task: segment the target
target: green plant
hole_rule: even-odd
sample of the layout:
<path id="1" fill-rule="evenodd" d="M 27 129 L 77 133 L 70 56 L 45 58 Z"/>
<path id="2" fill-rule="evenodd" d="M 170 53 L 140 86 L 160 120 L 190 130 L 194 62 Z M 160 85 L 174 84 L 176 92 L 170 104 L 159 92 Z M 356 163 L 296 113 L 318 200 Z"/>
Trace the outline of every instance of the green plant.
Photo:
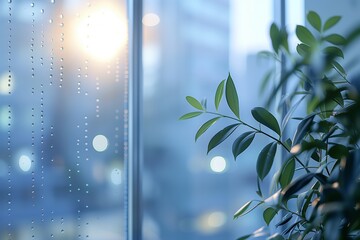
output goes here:
<path id="1" fill-rule="evenodd" d="M 331 17 L 323 23 L 317 12 L 310 11 L 306 16 L 312 30 L 304 26 L 297 26 L 295 31 L 299 42 L 295 52 L 290 51 L 287 32 L 275 24 L 271 25 L 270 34 L 273 50 L 261 53 L 279 62 L 285 60 L 287 68 L 281 75 L 275 74 L 275 68 L 265 76 L 265 85 L 272 77 L 277 83 L 269 96 L 275 96 L 288 83 L 295 87 L 277 104 L 282 105 L 286 103 L 289 110 L 285 112 L 281 124 L 267 108 L 259 107 L 252 109 L 251 114 L 260 126 L 253 126 L 241 119 L 238 96 L 231 74 L 218 85 L 214 99 L 215 111 L 209 111 L 205 102 L 201 103 L 195 97 L 187 96 L 186 100 L 196 111 L 185 114 L 180 119 L 187 119 L 205 115 L 213 116 L 200 127 L 195 136 L 195 141 L 219 120 L 226 118 L 232 120 L 232 124 L 225 126 L 209 140 L 207 152 L 209 152 L 224 141 L 231 135 L 237 134 L 237 130 L 242 126 L 248 130 L 240 134 L 232 144 L 232 154 L 236 160 L 253 142 L 256 136 L 260 134 L 268 138 L 269 142 L 258 155 L 256 168 L 258 183 L 256 192 L 259 198 L 246 202 L 234 215 L 235 219 L 245 215 L 260 206 L 264 206 L 263 217 L 267 226 L 275 219 L 281 219 L 274 225 L 280 231 L 273 235 L 265 233 L 266 227 L 238 239 L 269 235 L 268 239 L 360 239 L 360 157 L 359 153 L 360 111 L 359 87 L 354 86 L 347 78 L 346 72 L 340 62 L 344 57 L 343 49 L 349 47 L 359 34 L 359 28 L 346 38 L 336 33 L 328 33 L 341 20 L 340 16 Z M 271 196 L 264 196 L 262 182 L 268 176 L 279 148 L 288 153 L 281 157 L 281 167 L 272 178 Z M 224 95 L 228 107 L 233 115 L 219 113 L 219 107 Z M 289 131 L 293 130 L 292 138 L 284 139 L 285 129 L 291 121 L 297 126 Z M 295 114 L 303 114 L 303 117 L 294 117 Z M 267 106 L 273 103 L 270 97 Z"/>

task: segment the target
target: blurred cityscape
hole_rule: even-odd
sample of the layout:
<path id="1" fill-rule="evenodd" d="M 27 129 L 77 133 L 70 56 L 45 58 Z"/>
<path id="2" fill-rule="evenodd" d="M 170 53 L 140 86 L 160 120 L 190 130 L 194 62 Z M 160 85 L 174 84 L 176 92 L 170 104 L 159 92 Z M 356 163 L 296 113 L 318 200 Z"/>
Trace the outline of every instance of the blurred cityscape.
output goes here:
<path id="1" fill-rule="evenodd" d="M 127 81 L 127 56 L 126 43 L 127 37 L 126 8 L 125 1 L 61 1 L 49 0 L 37 1 L 22 0 L 18 1 L 1 1 L 0 6 L 0 23 L 2 34 L 0 45 L 2 56 L 0 63 L 0 90 L 1 94 L 0 119 L 1 132 L 0 161 L 0 239 L 24 240 L 33 239 L 124 239 L 124 125 L 124 113 L 127 109 L 126 91 Z M 111 28 L 113 23 L 122 28 L 119 32 Z"/>
<path id="2" fill-rule="evenodd" d="M 256 182 L 255 163 L 259 152 L 268 140 L 257 136 L 257 146 L 253 146 L 244 152 L 235 162 L 231 153 L 231 140 L 226 141 L 206 156 L 207 144 L 211 137 L 224 126 L 226 122 L 217 122 L 195 144 L 194 137 L 197 130 L 210 116 L 183 121 L 178 120 L 180 116 L 193 110 L 186 102 L 185 97 L 190 95 L 200 100 L 207 99 L 208 109 L 214 109 L 214 96 L 217 85 L 231 73 L 239 93 L 241 117 L 252 124 L 250 111 L 253 107 L 263 105 L 267 92 L 259 93 L 262 78 L 274 62 L 258 57 L 257 52 L 271 49 L 268 35 L 270 24 L 280 19 L 280 1 L 242 0 L 190 0 L 186 1 L 168 0 L 144 0 L 144 31 L 143 55 L 144 77 L 144 167 L 143 178 L 144 216 L 144 239 L 151 240 L 170 239 L 174 240 L 187 239 L 201 240 L 236 239 L 241 236 L 254 231 L 264 224 L 260 210 L 234 221 L 232 215 L 247 201 L 255 197 Z M 286 1 L 286 19 L 292 48 L 297 44 L 294 32 L 296 25 L 305 23 L 305 16 L 309 10 L 316 10 L 324 20 L 331 16 L 338 15 L 344 16 L 336 31 L 346 33 L 359 22 L 359 3 L 355 1 L 343 1 L 340 6 L 336 1 L 297 1 Z M 349 60 L 359 56 L 353 52 L 346 55 Z M 263 184 L 265 189 L 270 185 L 271 175 Z M 231 115 L 223 104 L 220 111 Z M 241 128 L 237 134 L 248 130 Z M 271 109 L 275 114 L 277 109 Z"/>
<path id="3" fill-rule="evenodd" d="M 0 142 L 0 239 L 9 240 L 85 239 L 100 240 L 125 239 L 125 188 L 126 184 L 125 163 L 127 134 L 128 84 L 127 14 L 128 0 L 95 0 L 9 0 L 0 2 L 0 26 L 3 34 L 0 40 Z M 206 155 L 208 141 L 226 122 L 217 123 L 195 143 L 194 138 L 196 131 L 211 116 L 179 122 L 179 117 L 191 110 L 184 98 L 189 95 L 201 100 L 207 99 L 208 108 L 212 108 L 216 86 L 231 73 L 239 93 L 242 119 L 252 123 L 249 112 L 253 107 L 262 105 L 267 93 L 259 94 L 262 77 L 274 63 L 257 55 L 258 51 L 270 49 L 268 34 L 270 24 L 279 19 L 279 1 L 247 0 L 144 0 L 143 33 L 143 131 L 144 153 L 142 179 L 143 217 L 143 240 L 208 240 L 233 239 L 255 230 L 264 223 L 261 214 L 257 211 L 234 222 L 232 217 L 235 211 L 248 200 L 255 197 L 256 176 L 255 169 L 257 155 L 268 139 L 259 137 L 257 146 L 252 146 L 235 161 L 231 153 L 230 139 Z M 310 10 L 315 10 L 324 18 L 335 15 L 344 16 L 336 31 L 345 32 L 360 23 L 359 2 L 354 0 L 342 1 L 341 6 L 336 0 L 318 1 L 293 0 L 287 2 L 286 20 L 291 39 L 294 39 L 294 26 L 304 23 L 305 14 Z M 347 65 L 358 59 L 357 52 L 347 53 Z M 222 103 L 220 112 L 231 114 Z M 263 184 L 266 189 L 271 180 L 270 176 Z M 247 129 L 242 128 L 237 134 Z M 292 40 L 294 46 L 298 43 Z"/>

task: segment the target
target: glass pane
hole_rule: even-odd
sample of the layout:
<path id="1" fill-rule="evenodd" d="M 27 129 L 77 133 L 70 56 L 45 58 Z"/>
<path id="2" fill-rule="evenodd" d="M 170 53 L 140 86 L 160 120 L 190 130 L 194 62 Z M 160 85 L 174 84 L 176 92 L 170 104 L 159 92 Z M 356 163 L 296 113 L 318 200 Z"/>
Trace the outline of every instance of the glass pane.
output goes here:
<path id="1" fill-rule="evenodd" d="M 350 32 L 355 30 L 355 28 L 359 27 L 360 17 L 359 13 L 360 7 L 360 2 L 352 0 L 348 0 L 344 1 L 340 4 L 334 0 L 328 1 L 323 0 L 314 2 L 310 1 L 305 1 L 305 9 L 306 13 L 311 10 L 318 12 L 321 18 L 325 21 L 330 17 L 335 16 L 341 16 L 341 21 L 331 29 L 330 33 L 338 33 L 342 35 L 347 36 Z M 360 49 L 360 41 L 354 41 L 350 47 L 346 49 L 344 53 L 345 57 L 344 61 L 340 63 L 345 67 L 348 74 L 347 78 L 351 81 L 358 81 L 360 71 L 359 68 L 360 61 L 358 51 L 355 49 Z M 326 5 L 328 7 L 322 7 Z"/>
<path id="2" fill-rule="evenodd" d="M 239 220 L 233 220 L 233 214 L 248 200 L 255 197 L 256 179 L 256 161 L 258 153 L 268 140 L 259 136 L 258 145 L 250 148 L 235 162 L 231 152 L 231 140 L 225 142 L 207 155 L 206 151 L 208 142 L 212 136 L 230 121 L 221 121 L 212 126 L 195 144 L 194 137 L 197 130 L 210 116 L 183 121 L 178 120 L 180 116 L 193 110 L 185 101 L 185 97 L 189 95 L 201 100 L 207 98 L 208 109 L 214 109 L 214 96 L 217 85 L 231 73 L 239 92 L 241 116 L 254 125 L 250 112 L 253 107 L 261 105 L 265 101 L 259 93 L 261 79 L 272 63 L 257 56 L 257 51 L 269 49 L 268 30 L 273 18 L 273 1 L 250 0 L 246 1 L 208 0 L 174 1 L 162 0 L 145 0 L 143 21 L 144 29 L 143 49 L 144 77 L 144 173 L 143 177 L 144 217 L 144 240 L 171 239 L 195 239 L 235 239 L 260 227 L 263 222 L 261 212 L 254 213 Z M 224 101 L 219 110 L 228 115 Z M 242 128 L 238 133 L 249 130 Z M 270 185 L 268 178 L 264 185 Z"/>
<path id="3" fill-rule="evenodd" d="M 0 23 L 1 27 L 0 50 L 2 57 L 0 61 L 0 155 L 0 238 L 16 240 L 41 239 L 124 239 L 124 150 L 126 127 L 128 69 L 127 68 L 127 17 L 125 0 L 116 1 L 70 0 L 15 1 L 7 0 L 0 3 Z"/>

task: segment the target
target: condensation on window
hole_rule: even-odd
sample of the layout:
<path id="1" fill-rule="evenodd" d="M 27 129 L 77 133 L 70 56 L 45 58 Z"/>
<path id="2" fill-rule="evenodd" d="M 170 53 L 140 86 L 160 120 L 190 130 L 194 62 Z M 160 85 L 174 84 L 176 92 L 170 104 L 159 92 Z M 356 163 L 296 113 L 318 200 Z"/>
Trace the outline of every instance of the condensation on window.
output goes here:
<path id="1" fill-rule="evenodd" d="M 0 22 L 2 34 L 0 41 L 0 115 L 0 226 L 0 239 L 8 240 L 89 239 L 124 239 L 125 214 L 124 207 L 125 172 L 124 165 L 127 155 L 128 73 L 127 44 L 128 38 L 126 1 L 64 0 L 25 0 L 15 1 L 9 0 L 0 2 Z"/>

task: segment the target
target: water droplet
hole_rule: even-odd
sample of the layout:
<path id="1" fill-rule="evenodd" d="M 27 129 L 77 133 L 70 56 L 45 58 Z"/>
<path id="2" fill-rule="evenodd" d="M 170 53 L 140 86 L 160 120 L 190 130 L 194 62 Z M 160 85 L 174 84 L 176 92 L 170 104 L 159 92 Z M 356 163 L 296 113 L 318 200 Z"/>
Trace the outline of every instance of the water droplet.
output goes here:
<path id="1" fill-rule="evenodd" d="M 34 3 L 31 3 L 31 7 L 34 7 Z"/>
<path id="2" fill-rule="evenodd" d="M 55 2 L 55 0 L 50 0 L 52 1 L 50 2 L 54 4 Z"/>
<path id="3" fill-rule="evenodd" d="M 44 9 L 40 9 L 42 10 L 39 12 L 44 13 Z"/>
<path id="4" fill-rule="evenodd" d="M 50 25 L 53 21 L 52 19 L 49 19 L 49 20 Z"/>
<path id="5" fill-rule="evenodd" d="M 8 0 L 8 3 L 12 3 L 12 0 Z"/>

